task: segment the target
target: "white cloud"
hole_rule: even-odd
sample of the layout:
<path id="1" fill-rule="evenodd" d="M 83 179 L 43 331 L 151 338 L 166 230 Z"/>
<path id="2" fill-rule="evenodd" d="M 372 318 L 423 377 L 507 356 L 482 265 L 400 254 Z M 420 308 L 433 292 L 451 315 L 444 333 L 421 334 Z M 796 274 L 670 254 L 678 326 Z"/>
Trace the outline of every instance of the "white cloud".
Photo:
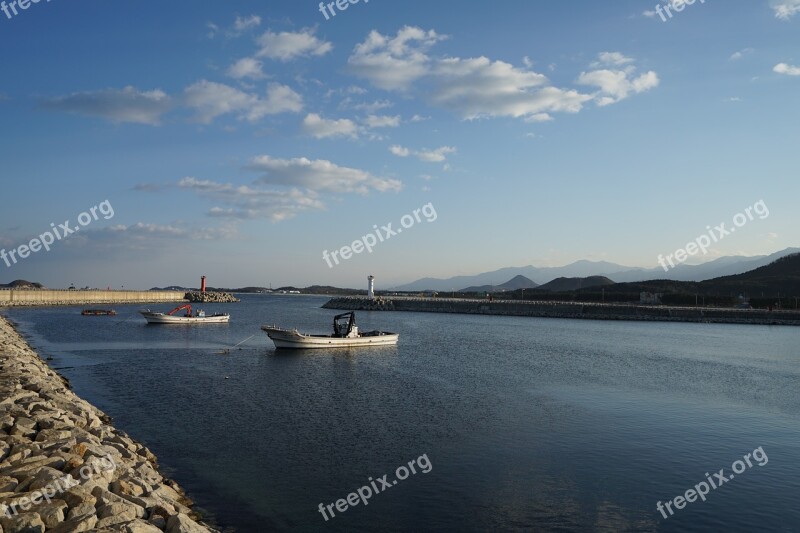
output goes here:
<path id="1" fill-rule="evenodd" d="M 299 112 L 303 109 L 302 97 L 287 86 L 274 83 L 268 86 L 266 98 L 262 99 L 256 95 L 247 93 L 228 85 L 202 80 L 186 88 L 184 98 L 186 105 L 196 111 L 197 120 L 202 123 L 210 123 L 219 116 L 235 112 L 240 120 L 256 121 L 268 115 L 289 112 Z"/>
<path id="2" fill-rule="evenodd" d="M 603 106 L 618 102 L 634 94 L 642 93 L 658 86 L 660 81 L 657 75 L 653 70 L 635 77 L 635 67 L 629 65 L 622 69 L 615 70 L 603 69 L 586 72 L 582 72 L 578 78 L 578 83 L 583 85 L 596 86 L 600 89 L 594 96 L 598 105 Z M 603 58 L 601 53 L 601 62 Z"/>
<path id="3" fill-rule="evenodd" d="M 311 160 L 305 157 L 290 159 L 278 159 L 265 155 L 254 158 L 246 168 L 254 171 L 263 172 L 263 176 L 259 179 L 260 183 L 279 185 L 301 187 L 316 191 L 326 190 L 341 193 L 352 192 L 362 194 L 366 194 L 372 189 L 380 192 L 397 191 L 401 190 L 402 184 L 399 180 L 375 176 L 368 172 L 358 169 L 339 166 L 327 160 Z"/>
<path id="4" fill-rule="evenodd" d="M 333 49 L 332 43 L 320 40 L 314 35 L 316 30 L 311 28 L 307 28 L 297 32 L 284 32 L 276 33 L 268 31 L 259 37 L 257 41 L 260 47 L 257 56 L 286 62 L 297 58 L 311 55 L 316 56 L 323 56 Z"/>
<path id="5" fill-rule="evenodd" d="M 445 161 L 448 154 L 456 153 L 457 149 L 453 147 L 446 146 L 431 150 L 424 150 L 416 152 L 415 154 L 421 161 L 428 162 L 441 162 Z"/>
<path id="6" fill-rule="evenodd" d="M 362 170 L 339 166 L 327 160 L 312 160 L 305 158 L 279 159 L 264 155 L 252 159 L 244 168 L 262 174 L 252 185 L 238 185 L 189 177 L 182 178 L 176 185 L 181 189 L 190 191 L 202 197 L 213 200 L 215 204 L 207 213 L 213 217 L 235 219 L 247 219 L 266 218 L 276 222 L 290 218 L 304 211 L 325 209 L 325 204 L 320 196 L 323 192 L 339 194 L 350 193 L 366 194 L 371 191 L 386 192 L 396 192 L 402 189 L 402 183 L 397 180 L 377 176 Z"/>
<path id="7" fill-rule="evenodd" d="M 458 152 L 455 147 L 445 146 L 432 150 L 425 149 L 417 151 L 413 151 L 405 147 L 398 145 L 393 145 L 388 149 L 391 153 L 399 157 L 407 157 L 411 155 L 417 157 L 420 161 L 427 162 L 442 162 L 446 161 L 447 155 Z"/>
<path id="8" fill-rule="evenodd" d="M 407 157 L 412 154 L 409 149 L 399 145 L 393 145 L 389 147 L 389 151 L 393 154 L 399 157 Z"/>
<path id="9" fill-rule="evenodd" d="M 791 76 L 800 76 L 800 67 L 794 66 L 784 63 L 778 63 L 773 69 L 774 72 Z"/>
<path id="10" fill-rule="evenodd" d="M 430 103 L 450 111 L 464 119 L 502 117 L 529 118 L 533 121 L 550 120 L 551 113 L 560 112 L 574 113 L 580 111 L 585 103 L 594 99 L 603 105 L 618 101 L 630 94 L 644 91 L 657 85 L 657 75 L 653 72 L 629 79 L 634 69 L 632 59 L 618 52 L 604 52 L 599 55 L 594 67 L 605 65 L 617 69 L 582 74 L 584 82 L 601 82 L 606 89 L 613 87 L 614 91 L 600 99 L 594 94 L 583 94 L 577 90 L 555 87 L 545 75 L 501 61 L 494 61 L 484 57 L 469 58 L 449 57 L 439 58 L 428 55 L 429 50 L 444 38 L 433 30 L 425 31 L 419 28 L 405 26 L 394 36 L 388 36 L 372 31 L 363 43 L 356 45 L 348 61 L 350 70 L 376 87 L 386 90 L 410 91 L 418 84 L 425 84 L 424 91 Z M 623 79 L 612 83 L 607 77 L 621 71 Z"/>
<path id="11" fill-rule="evenodd" d="M 260 16 L 256 15 L 252 15 L 244 17 L 237 15 L 234 22 L 233 26 L 225 30 L 224 36 L 229 39 L 235 38 L 240 36 L 246 32 L 259 26 L 262 20 Z M 220 27 L 216 24 L 210 21 L 206 26 L 209 30 L 207 37 L 212 40 L 220 31 Z"/>
<path id="12" fill-rule="evenodd" d="M 162 90 L 140 91 L 131 86 L 121 89 L 107 89 L 98 91 L 74 93 L 70 95 L 47 99 L 41 105 L 46 109 L 99 117 L 117 123 L 125 122 L 152 125 L 158 125 L 162 115 L 171 109 L 172 105 L 170 97 Z"/>
<path id="13" fill-rule="evenodd" d="M 232 65 L 231 65 L 227 71 L 227 75 L 235 79 L 251 78 L 252 79 L 261 79 L 265 77 L 265 75 L 262 70 L 263 63 L 255 58 L 242 58 Z"/>
<path id="14" fill-rule="evenodd" d="M 177 183 L 179 188 L 192 191 L 200 196 L 208 198 L 220 203 L 225 207 L 215 206 L 210 209 L 208 214 L 213 217 L 241 219 L 267 218 L 276 221 L 284 220 L 290 218 L 303 211 L 315 209 L 324 209 L 324 203 L 317 198 L 317 194 L 312 191 L 302 191 L 296 188 L 285 190 L 278 190 L 204 180 L 199 180 L 192 177 L 185 177 Z"/>
<path id="15" fill-rule="evenodd" d="M 592 62 L 591 67 L 596 68 L 604 66 L 619 66 L 631 63 L 635 60 L 625 56 L 619 52 L 602 52 L 598 54 L 598 61 Z"/>
<path id="16" fill-rule="evenodd" d="M 219 31 L 219 27 L 215 24 L 211 22 L 209 22 L 205 25 L 208 29 L 207 38 L 212 39 L 214 38 Z"/>
<path id="17" fill-rule="evenodd" d="M 393 116 L 383 115 L 371 115 L 373 114 L 367 116 L 364 122 L 369 128 L 376 128 L 397 127 L 401 124 L 401 119 L 400 115 Z"/>
<path id="18" fill-rule="evenodd" d="M 436 70 L 436 79 L 438 86 L 431 97 L 432 102 L 459 115 L 465 119 L 506 116 L 518 118 L 545 112 L 578 112 L 584 103 L 592 98 L 588 95 L 583 95 L 573 90 L 563 90 L 549 85 L 546 76 L 534 72 L 516 68 L 509 64 L 501 61 L 493 62 L 484 57 L 469 59 L 447 58 L 440 61 Z"/>
<path id="19" fill-rule="evenodd" d="M 144 250 L 151 251 L 155 248 L 168 247 L 174 248 L 176 244 L 191 241 L 229 240 L 239 237 L 237 228 L 229 225 L 214 228 L 202 227 L 180 223 L 164 224 L 139 222 L 132 224 L 119 224 L 99 229 L 91 229 L 76 238 L 83 242 L 73 242 L 77 239 L 71 239 L 70 244 L 74 243 L 79 246 L 94 245 L 102 246 L 105 254 L 110 249 L 121 249 L 129 252 L 133 250 Z"/>
<path id="20" fill-rule="evenodd" d="M 332 137 L 344 136 L 354 138 L 358 137 L 358 126 L 351 120 L 347 119 L 331 120 L 322 118 L 319 114 L 311 113 L 306 116 L 303 122 L 303 127 L 305 132 L 318 139 Z"/>
<path id="21" fill-rule="evenodd" d="M 234 30 L 240 33 L 256 27 L 261 24 L 261 17 L 256 15 L 252 15 L 247 17 L 243 17 L 237 16 L 235 20 L 234 26 Z"/>
<path id="22" fill-rule="evenodd" d="M 270 83 L 267 89 L 267 98 L 264 104 L 266 109 L 270 114 L 288 112 L 300 112 L 304 107 L 302 97 L 288 86 L 277 83 Z"/>
<path id="23" fill-rule="evenodd" d="M 419 28 L 404 26 L 393 39 L 373 30 L 363 43 L 358 44 L 347 62 L 352 72 L 368 81 L 377 87 L 387 90 L 407 90 L 413 82 L 429 73 L 431 61 L 425 52 L 437 42 L 446 38 L 431 30 L 426 32 Z"/>
<path id="24" fill-rule="evenodd" d="M 528 123 L 547 122 L 553 120 L 553 118 L 550 114 L 546 113 L 536 113 L 525 118 L 524 121 Z"/>
<path id="25" fill-rule="evenodd" d="M 371 114 L 373 114 L 382 109 L 393 107 L 393 103 L 387 100 L 380 100 L 369 102 L 353 103 L 349 98 L 342 101 L 340 105 L 341 108 L 350 108 Z"/>
<path id="26" fill-rule="evenodd" d="M 734 53 L 729 57 L 729 61 L 736 61 L 740 60 L 745 56 L 750 54 L 755 51 L 754 50 L 753 48 L 745 48 Z"/>
<path id="27" fill-rule="evenodd" d="M 771 5 L 776 17 L 782 20 L 788 20 L 800 12 L 800 0 L 772 0 Z"/>

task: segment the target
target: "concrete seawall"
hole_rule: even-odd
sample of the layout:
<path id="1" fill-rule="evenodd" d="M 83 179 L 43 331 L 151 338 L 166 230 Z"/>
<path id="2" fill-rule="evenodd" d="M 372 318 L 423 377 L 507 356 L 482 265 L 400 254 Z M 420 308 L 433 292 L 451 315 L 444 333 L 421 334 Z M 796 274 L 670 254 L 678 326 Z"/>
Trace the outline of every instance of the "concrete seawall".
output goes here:
<path id="1" fill-rule="evenodd" d="M 800 311 L 773 311 L 636 305 L 632 304 L 597 304 L 574 302 L 546 302 L 499 300 L 494 301 L 439 298 L 411 298 L 395 297 L 370 300 L 364 297 L 344 297 L 331 299 L 322 308 L 345 310 L 398 311 L 476 314 L 581 319 L 608 320 L 657 321 L 773 325 L 800 325 Z"/>
<path id="2" fill-rule="evenodd" d="M 156 458 L 147 448 L 112 426 L 108 416 L 70 391 L 68 382 L 49 367 L 11 326 L 5 318 L 0 317 L 0 533 L 64 533 L 82 531 L 122 531 L 130 533 L 199 533 L 213 531 L 192 517 L 191 504 L 177 484 L 159 473 Z"/>
<path id="3" fill-rule="evenodd" d="M 183 301 L 186 293 L 181 291 L 145 291 L 101 290 L 21 290 L 11 289 L 9 290 L 0 290 L 0 307 L 11 306 L 73 305 L 98 304 L 154 303 L 161 302 L 176 302 Z"/>

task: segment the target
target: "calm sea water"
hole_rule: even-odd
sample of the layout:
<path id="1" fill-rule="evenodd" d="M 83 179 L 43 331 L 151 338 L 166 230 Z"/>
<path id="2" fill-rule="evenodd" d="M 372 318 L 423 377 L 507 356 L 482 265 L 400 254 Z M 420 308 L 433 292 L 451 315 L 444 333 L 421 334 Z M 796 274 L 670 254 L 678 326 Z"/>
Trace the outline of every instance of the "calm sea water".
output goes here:
<path id="1" fill-rule="evenodd" d="M 277 353 L 258 326 L 271 323 L 327 333 L 334 311 L 320 309 L 325 297 L 249 295 L 239 304 L 205 307 L 208 312 L 223 310 L 233 314 L 230 325 L 147 326 L 132 306 L 119 306 L 117 317 L 81 317 L 78 307 L 7 310 L 44 357 L 70 380 L 76 392 L 112 416 L 116 426 L 148 445 L 159 457 L 161 465 L 219 525 L 235 531 L 472 531 L 495 530 L 581 531 L 800 531 L 800 329 L 784 327 L 583 321 L 464 315 L 362 312 L 357 315 L 361 329 L 383 329 L 401 333 L 398 347 L 315 353 Z M 665 520 L 655 504 L 672 499 L 724 468 L 728 478 L 733 462 L 761 446 L 769 462 L 750 468 Z M 318 510 L 385 475 L 393 481 L 397 467 L 426 454 L 433 469 L 417 473 L 326 522 Z M 256 336 L 226 356 L 215 353 L 252 335 Z"/>

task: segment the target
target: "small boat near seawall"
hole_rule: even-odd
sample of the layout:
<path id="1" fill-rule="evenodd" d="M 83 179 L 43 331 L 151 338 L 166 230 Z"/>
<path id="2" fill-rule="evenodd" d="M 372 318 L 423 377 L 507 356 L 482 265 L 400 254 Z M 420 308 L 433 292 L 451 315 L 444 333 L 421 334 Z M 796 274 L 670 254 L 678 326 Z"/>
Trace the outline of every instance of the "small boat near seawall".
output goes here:
<path id="1" fill-rule="evenodd" d="M 288 329 L 275 326 L 262 326 L 262 330 L 266 332 L 277 348 L 304 349 L 319 349 L 343 347 L 382 346 L 396 345 L 399 339 L 399 334 L 379 331 L 360 332 L 355 322 L 355 312 L 349 312 L 335 316 L 333 324 L 334 333 L 330 335 L 319 335 L 303 334 L 294 329 Z"/>
<path id="2" fill-rule="evenodd" d="M 81 315 L 86 316 L 116 316 L 116 311 L 112 309 L 85 309 L 81 311 Z"/>
<path id="3" fill-rule="evenodd" d="M 185 304 L 174 309 L 168 313 L 154 312 L 147 310 L 140 311 L 149 324 L 187 324 L 210 323 L 229 323 L 230 315 L 226 313 L 217 313 L 213 315 L 206 315 L 204 311 L 199 310 L 194 314 L 192 314 L 192 309 L 190 304 Z M 182 315 L 175 315 L 182 310 L 186 310 L 186 314 Z"/>

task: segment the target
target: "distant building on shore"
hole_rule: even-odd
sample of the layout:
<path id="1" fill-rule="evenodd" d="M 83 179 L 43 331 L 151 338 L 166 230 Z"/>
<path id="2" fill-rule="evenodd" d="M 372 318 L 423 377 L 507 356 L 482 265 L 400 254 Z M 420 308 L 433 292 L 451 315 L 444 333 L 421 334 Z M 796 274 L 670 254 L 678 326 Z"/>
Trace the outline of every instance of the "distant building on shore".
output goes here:
<path id="1" fill-rule="evenodd" d="M 640 304 L 661 304 L 663 295 L 662 293 L 658 293 L 640 292 Z"/>

